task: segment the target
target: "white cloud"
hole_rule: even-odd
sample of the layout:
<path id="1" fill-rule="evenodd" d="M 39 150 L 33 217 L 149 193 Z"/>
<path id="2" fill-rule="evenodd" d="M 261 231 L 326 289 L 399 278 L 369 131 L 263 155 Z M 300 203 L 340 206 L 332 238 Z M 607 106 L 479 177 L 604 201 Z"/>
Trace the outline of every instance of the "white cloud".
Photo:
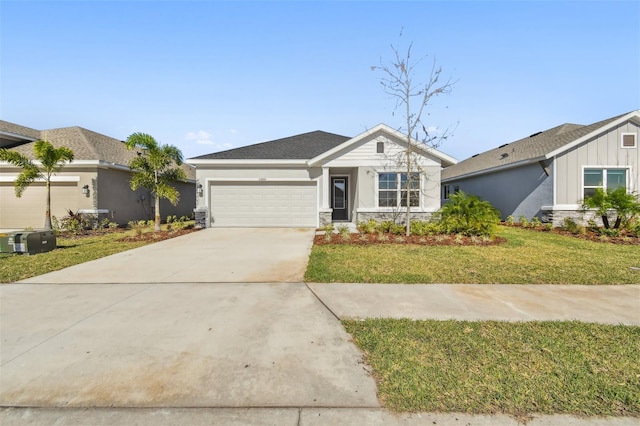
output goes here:
<path id="1" fill-rule="evenodd" d="M 206 131 L 202 130 L 196 131 L 191 131 L 186 134 L 185 137 L 186 140 L 194 143 L 200 145 L 205 145 L 211 147 L 213 151 L 220 151 L 229 149 L 234 148 L 233 144 L 226 142 L 219 142 L 214 140 L 214 136 L 210 133 Z"/>

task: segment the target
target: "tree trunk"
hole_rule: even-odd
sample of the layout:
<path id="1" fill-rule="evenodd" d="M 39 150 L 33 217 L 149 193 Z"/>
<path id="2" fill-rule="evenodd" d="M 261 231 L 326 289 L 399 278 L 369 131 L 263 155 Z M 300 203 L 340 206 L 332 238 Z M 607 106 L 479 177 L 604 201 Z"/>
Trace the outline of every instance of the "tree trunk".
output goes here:
<path id="1" fill-rule="evenodd" d="M 160 213 L 160 199 L 158 195 L 155 195 L 155 218 L 154 231 L 158 232 L 161 231 L 160 222 L 161 224 Z"/>
<path id="2" fill-rule="evenodd" d="M 46 213 L 44 229 L 47 230 L 51 230 L 52 228 L 51 213 L 51 206 L 50 185 L 50 178 L 48 178 L 46 182 L 46 191 L 47 195 L 46 204 Z"/>
<path id="3" fill-rule="evenodd" d="M 614 226 L 615 229 L 619 229 L 619 228 L 621 224 L 622 216 L 617 216 Z"/>
<path id="4" fill-rule="evenodd" d="M 605 215 L 603 215 L 601 216 L 605 229 L 609 229 L 610 227 L 609 221 L 607 216 Z"/>

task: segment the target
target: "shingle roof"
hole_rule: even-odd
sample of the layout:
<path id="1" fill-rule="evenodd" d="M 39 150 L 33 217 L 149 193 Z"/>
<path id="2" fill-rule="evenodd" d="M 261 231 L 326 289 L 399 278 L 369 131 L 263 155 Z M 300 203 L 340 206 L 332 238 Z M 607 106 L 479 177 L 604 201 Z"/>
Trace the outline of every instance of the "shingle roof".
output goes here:
<path id="1" fill-rule="evenodd" d="M 101 161 L 127 167 L 130 160 L 136 156 L 136 151 L 127 149 L 125 143 L 121 141 L 80 127 L 75 126 L 63 128 L 39 131 L 36 138 L 46 140 L 52 143 L 54 147 L 64 146 L 71 149 L 74 154 L 74 161 L 85 160 Z M 24 154 L 27 158 L 34 159 L 33 146 L 34 142 L 27 142 L 11 149 Z M 185 170 L 189 179 L 195 179 L 195 171 L 193 167 L 183 164 L 182 168 Z"/>
<path id="2" fill-rule="evenodd" d="M 10 148 L 17 145 L 24 143 L 27 141 L 34 140 L 40 138 L 40 131 L 38 130 L 19 125 L 9 122 L 0 120 L 0 147 Z"/>
<path id="3" fill-rule="evenodd" d="M 193 159 L 224 159 L 247 160 L 275 159 L 282 160 L 306 160 L 311 159 L 341 144 L 350 139 L 349 137 L 321 131 L 314 131 L 289 137 L 220 152 L 208 154 L 196 157 Z"/>
<path id="4" fill-rule="evenodd" d="M 455 165 L 443 169 L 441 176 L 443 180 L 478 172 L 525 161 L 540 158 L 624 116 L 626 113 L 589 125 L 582 125 L 566 123 L 501 146 L 464 160 Z"/>

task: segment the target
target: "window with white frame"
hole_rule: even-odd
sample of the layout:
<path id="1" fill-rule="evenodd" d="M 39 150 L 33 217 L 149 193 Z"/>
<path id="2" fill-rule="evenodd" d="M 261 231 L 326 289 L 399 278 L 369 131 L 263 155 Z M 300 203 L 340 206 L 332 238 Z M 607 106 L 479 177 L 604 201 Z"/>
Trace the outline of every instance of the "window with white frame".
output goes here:
<path id="1" fill-rule="evenodd" d="M 627 185 L 627 168 L 584 168 L 583 187 L 583 197 L 593 196 L 598 188 L 605 190 L 609 192 L 621 187 L 626 189 Z"/>
<path id="2" fill-rule="evenodd" d="M 622 148 L 636 148 L 637 144 L 637 138 L 635 133 L 622 133 L 621 138 L 621 144 Z"/>
<path id="3" fill-rule="evenodd" d="M 378 207 L 407 207 L 407 199 L 410 207 L 418 207 L 420 204 L 420 173 L 378 173 Z"/>

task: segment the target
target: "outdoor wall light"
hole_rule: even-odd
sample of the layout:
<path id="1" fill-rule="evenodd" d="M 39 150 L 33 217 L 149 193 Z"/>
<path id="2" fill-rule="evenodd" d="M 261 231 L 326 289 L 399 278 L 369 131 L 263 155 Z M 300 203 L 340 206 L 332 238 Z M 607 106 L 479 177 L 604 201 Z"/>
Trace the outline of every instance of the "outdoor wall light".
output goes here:
<path id="1" fill-rule="evenodd" d="M 197 193 L 198 197 L 202 197 L 203 195 L 203 188 L 202 184 L 198 184 L 197 187 Z"/>
<path id="2" fill-rule="evenodd" d="M 83 194 L 87 197 L 89 197 L 90 192 L 89 187 L 88 185 L 84 185 L 82 188 L 82 194 Z"/>

